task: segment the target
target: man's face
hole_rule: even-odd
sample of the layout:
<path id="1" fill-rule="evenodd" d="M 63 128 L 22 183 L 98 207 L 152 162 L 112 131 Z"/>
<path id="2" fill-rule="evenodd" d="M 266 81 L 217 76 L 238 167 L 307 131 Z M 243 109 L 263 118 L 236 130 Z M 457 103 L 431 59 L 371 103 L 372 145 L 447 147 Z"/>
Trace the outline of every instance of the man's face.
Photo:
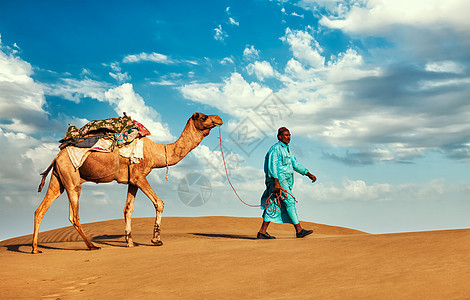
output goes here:
<path id="1" fill-rule="evenodd" d="M 290 132 L 288 130 L 281 132 L 281 135 L 279 135 L 279 140 L 285 144 L 288 145 L 290 141 L 291 137 Z"/>

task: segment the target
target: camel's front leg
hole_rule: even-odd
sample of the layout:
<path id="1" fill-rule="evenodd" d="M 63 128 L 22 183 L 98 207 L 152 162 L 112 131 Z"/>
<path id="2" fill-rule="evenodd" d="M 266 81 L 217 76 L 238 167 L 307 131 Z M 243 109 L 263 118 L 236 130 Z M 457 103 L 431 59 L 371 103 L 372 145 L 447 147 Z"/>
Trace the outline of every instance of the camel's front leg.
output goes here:
<path id="1" fill-rule="evenodd" d="M 154 205 L 156 210 L 156 216 L 154 228 L 153 235 L 151 242 L 156 245 L 159 246 L 163 245 L 160 235 L 161 227 L 161 220 L 164 207 L 163 201 L 158 197 L 149 184 L 146 178 L 140 178 L 137 184 L 138 187 L 147 195 Z"/>
<path id="2" fill-rule="evenodd" d="M 126 236 L 127 247 L 134 247 L 134 244 L 131 235 L 131 217 L 134 210 L 134 204 L 135 198 L 138 188 L 136 185 L 130 184 L 129 183 L 128 188 L 127 198 L 124 210 L 124 216 L 126 224 L 125 232 Z"/>

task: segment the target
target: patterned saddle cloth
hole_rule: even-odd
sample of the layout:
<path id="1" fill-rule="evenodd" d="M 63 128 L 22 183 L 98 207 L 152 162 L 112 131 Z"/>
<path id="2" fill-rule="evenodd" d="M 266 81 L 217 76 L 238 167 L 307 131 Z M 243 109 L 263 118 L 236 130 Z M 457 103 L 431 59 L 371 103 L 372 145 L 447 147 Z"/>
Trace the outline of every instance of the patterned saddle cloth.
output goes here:
<path id="1" fill-rule="evenodd" d="M 58 147 L 61 149 L 71 145 L 76 147 L 85 148 L 91 148 L 97 143 L 99 139 L 103 138 L 111 141 L 114 146 L 121 147 L 126 144 L 131 143 L 134 139 L 143 137 L 151 134 L 147 128 L 139 122 L 134 120 L 129 116 L 124 113 L 124 117 L 111 118 L 103 120 L 95 120 L 88 123 L 79 129 L 75 126 L 70 124 L 64 138 L 58 142 L 62 144 Z"/>

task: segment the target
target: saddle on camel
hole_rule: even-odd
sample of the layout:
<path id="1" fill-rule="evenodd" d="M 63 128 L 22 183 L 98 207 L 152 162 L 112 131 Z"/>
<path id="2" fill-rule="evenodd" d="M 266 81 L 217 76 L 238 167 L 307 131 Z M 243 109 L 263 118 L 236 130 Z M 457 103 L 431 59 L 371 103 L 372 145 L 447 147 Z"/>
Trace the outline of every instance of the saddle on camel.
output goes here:
<path id="1" fill-rule="evenodd" d="M 124 117 L 119 117 L 102 120 L 95 120 L 88 123 L 79 129 L 70 123 L 64 138 L 60 142 L 60 149 L 66 149 L 72 163 L 76 169 L 80 168 L 91 151 L 106 152 L 113 152 L 115 155 L 115 168 L 117 173 L 119 166 L 119 155 L 129 158 L 132 163 L 138 163 L 143 157 L 143 142 L 139 139 L 150 134 L 149 130 L 144 125 L 128 116 L 124 113 Z"/>
<path id="2" fill-rule="evenodd" d="M 115 146 L 120 146 L 131 142 L 136 138 L 150 135 L 150 133 L 144 125 L 134 120 L 124 112 L 124 116 L 122 117 L 113 118 L 102 120 L 95 120 L 88 123 L 79 129 L 73 125 L 69 124 L 69 127 L 64 138 L 58 142 L 62 144 L 58 147 L 62 149 L 70 145 L 82 148 L 90 148 L 95 145 L 98 140 L 104 138 L 111 140 Z"/>

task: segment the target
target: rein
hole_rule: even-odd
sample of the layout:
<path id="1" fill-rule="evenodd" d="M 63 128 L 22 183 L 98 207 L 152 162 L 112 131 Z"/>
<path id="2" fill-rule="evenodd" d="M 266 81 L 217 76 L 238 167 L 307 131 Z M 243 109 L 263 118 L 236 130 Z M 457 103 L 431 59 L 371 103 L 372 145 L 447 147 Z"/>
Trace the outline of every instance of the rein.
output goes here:
<path id="1" fill-rule="evenodd" d="M 255 205 L 247 203 L 241 199 L 236 190 L 232 184 L 229 177 L 226 163 L 224 153 L 222 147 L 222 141 L 221 130 L 219 126 L 219 132 L 220 150 L 222 155 L 222 159 L 224 164 L 225 171 L 228 182 L 238 199 L 244 204 L 250 207 L 263 207 L 269 211 L 272 212 L 276 212 L 280 209 L 281 205 L 281 200 L 286 200 L 288 199 L 288 195 L 292 196 L 296 203 L 298 202 L 293 195 L 283 188 L 281 186 L 281 191 L 279 194 L 275 195 L 275 192 L 272 192 L 267 199 L 267 200 L 265 204 Z M 272 203 L 276 203 L 278 207 L 273 211 L 269 208 Z M 277 197 L 270 198 L 274 195 Z"/>

